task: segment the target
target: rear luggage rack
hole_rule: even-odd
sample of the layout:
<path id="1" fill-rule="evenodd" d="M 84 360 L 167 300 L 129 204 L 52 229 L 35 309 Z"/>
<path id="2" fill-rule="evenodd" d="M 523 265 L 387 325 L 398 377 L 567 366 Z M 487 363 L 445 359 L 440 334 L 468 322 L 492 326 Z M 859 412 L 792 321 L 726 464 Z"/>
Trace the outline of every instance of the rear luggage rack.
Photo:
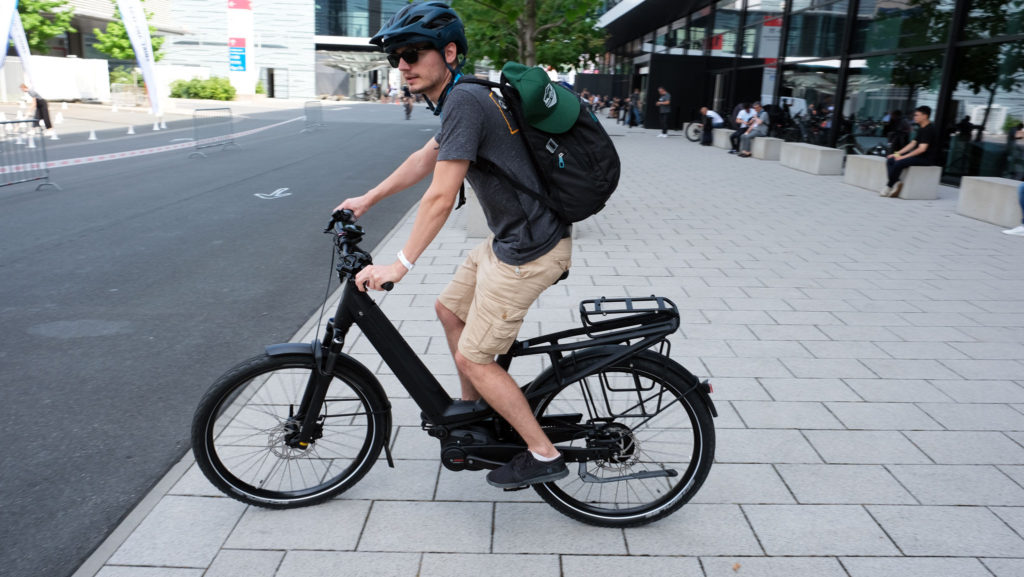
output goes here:
<path id="1" fill-rule="evenodd" d="M 579 308 L 582 327 L 545 335 L 522 341 L 515 341 L 507 355 L 516 356 L 547 353 L 555 354 L 603 345 L 626 343 L 640 345 L 635 348 L 647 348 L 664 339 L 678 329 L 680 323 L 678 309 L 672 301 L 664 297 L 653 296 L 636 298 L 601 298 L 582 301 Z M 578 340 L 585 336 L 590 338 Z"/>

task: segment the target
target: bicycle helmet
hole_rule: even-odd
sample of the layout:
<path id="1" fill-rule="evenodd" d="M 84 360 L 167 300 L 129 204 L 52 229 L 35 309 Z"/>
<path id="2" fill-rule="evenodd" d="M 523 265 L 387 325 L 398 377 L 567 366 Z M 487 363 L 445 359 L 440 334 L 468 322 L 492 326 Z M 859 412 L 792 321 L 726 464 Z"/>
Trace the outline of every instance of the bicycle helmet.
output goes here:
<path id="1" fill-rule="evenodd" d="M 371 39 L 370 43 L 379 47 L 385 52 L 391 52 L 399 47 L 416 43 L 429 43 L 440 51 L 452 41 L 456 44 L 458 54 L 465 55 L 468 51 L 468 44 L 461 19 L 448 4 L 438 1 L 427 1 L 409 4 L 397 12 L 385 26 Z"/>

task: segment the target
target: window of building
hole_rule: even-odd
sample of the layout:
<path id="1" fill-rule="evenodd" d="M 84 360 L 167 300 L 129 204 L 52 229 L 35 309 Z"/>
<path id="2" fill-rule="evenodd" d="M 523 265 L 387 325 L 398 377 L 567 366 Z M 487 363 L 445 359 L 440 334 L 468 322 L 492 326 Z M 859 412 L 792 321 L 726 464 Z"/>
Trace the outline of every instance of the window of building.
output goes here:
<path id="1" fill-rule="evenodd" d="M 877 52 L 901 48 L 908 48 L 942 44 L 948 40 L 949 29 L 955 5 L 955 0 L 916 0 L 872 1 L 868 0 L 860 3 L 856 28 L 851 49 L 855 53 Z"/>
<path id="2" fill-rule="evenodd" d="M 717 3 L 714 19 L 714 31 L 710 40 L 711 56 L 734 56 L 736 52 L 740 20 L 743 7 L 742 0 L 722 0 Z"/>
<path id="3" fill-rule="evenodd" d="M 947 123 L 958 127 L 956 137 L 951 140 L 946 162 L 946 174 L 961 175 L 996 176 L 1017 179 L 1024 178 L 1024 130 L 1019 129 L 1024 121 L 1024 100 L 1020 97 L 1024 89 L 1024 60 L 1021 56 L 1021 43 L 995 43 L 958 50 L 955 87 L 947 116 Z"/>
<path id="4" fill-rule="evenodd" d="M 779 103 L 793 121 L 788 129 L 792 134 L 782 135 L 788 140 L 801 141 L 819 145 L 827 145 L 834 112 L 840 60 L 820 61 L 786 65 L 783 69 L 783 77 Z"/>
<path id="5" fill-rule="evenodd" d="M 971 0 L 970 7 L 967 17 L 963 38 L 969 40 L 990 38 L 1007 35 L 1024 34 L 1024 0 Z"/>
<path id="6" fill-rule="evenodd" d="M 854 147 L 864 154 L 881 146 L 889 152 L 907 145 L 914 129 L 911 125 L 914 109 L 925 104 L 933 109 L 933 122 L 937 106 L 942 67 L 945 59 L 942 50 L 919 52 L 910 52 L 850 60 L 846 92 L 842 104 L 842 121 L 838 146 Z"/>
<path id="7" fill-rule="evenodd" d="M 748 0 L 745 25 L 742 41 L 741 57 L 753 59 L 777 59 L 779 54 L 783 16 L 785 8 L 785 0 Z"/>
<path id="8" fill-rule="evenodd" d="M 848 0 L 841 0 L 829 2 L 814 2 L 794 0 L 793 7 L 794 12 L 791 17 L 786 50 L 787 58 L 811 58 L 836 57 L 841 54 L 844 32 L 848 9 Z M 805 8 L 797 12 L 800 7 Z"/>
<path id="9" fill-rule="evenodd" d="M 696 55 L 704 54 L 709 48 L 709 41 L 707 32 L 707 28 L 711 21 L 711 13 L 710 8 L 706 8 L 691 16 L 689 28 L 689 37 L 687 49 L 687 54 Z"/>

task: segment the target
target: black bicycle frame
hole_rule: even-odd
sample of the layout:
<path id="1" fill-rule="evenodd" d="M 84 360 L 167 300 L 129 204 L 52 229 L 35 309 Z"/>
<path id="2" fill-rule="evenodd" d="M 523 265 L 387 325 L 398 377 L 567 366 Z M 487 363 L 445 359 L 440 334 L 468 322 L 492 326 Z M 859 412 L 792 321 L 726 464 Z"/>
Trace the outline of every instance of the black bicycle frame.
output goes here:
<path id="1" fill-rule="evenodd" d="M 322 342 L 312 344 L 319 370 L 311 374 L 300 409 L 301 429 L 288 443 L 305 447 L 313 438 L 322 405 L 337 362 L 342 357 L 346 337 L 353 324 L 357 325 L 429 420 L 436 424 L 471 421 L 492 413 L 487 407 L 475 412 L 446 415 L 446 409 L 452 406 L 452 399 L 368 293 L 357 289 L 355 279 L 357 272 L 372 262 L 371 256 L 357 248 L 363 229 L 353 225 L 350 215 L 345 217 L 348 224 L 335 227 L 336 223 L 343 222 L 337 214 L 325 233 L 333 229 L 338 233 L 336 242 L 342 261 L 337 267 L 343 290 L 335 315 L 327 324 Z M 653 296 L 639 299 L 624 298 L 587 300 L 580 303 L 582 327 L 515 342 L 507 353 L 498 356 L 497 362 L 507 370 L 513 357 L 540 354 L 550 355 L 554 377 L 550 385 L 537 388 L 527 387 L 527 400 L 532 402 L 549 392 L 660 343 L 667 347 L 666 337 L 679 327 L 679 311 L 670 300 Z M 609 353 L 576 362 L 575 352 L 616 344 Z M 567 363 L 564 353 L 572 353 Z M 587 339 L 564 342 L 582 337 Z"/>

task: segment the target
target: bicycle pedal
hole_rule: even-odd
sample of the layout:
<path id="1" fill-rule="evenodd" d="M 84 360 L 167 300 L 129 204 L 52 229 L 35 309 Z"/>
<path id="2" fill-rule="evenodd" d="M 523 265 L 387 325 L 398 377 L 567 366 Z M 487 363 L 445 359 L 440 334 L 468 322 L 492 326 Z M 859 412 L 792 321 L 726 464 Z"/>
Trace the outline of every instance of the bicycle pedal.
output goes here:
<path id="1" fill-rule="evenodd" d="M 524 490 L 529 488 L 531 486 L 529 485 L 522 485 L 522 486 L 511 488 L 503 488 L 503 491 L 507 492 L 511 492 Z"/>

